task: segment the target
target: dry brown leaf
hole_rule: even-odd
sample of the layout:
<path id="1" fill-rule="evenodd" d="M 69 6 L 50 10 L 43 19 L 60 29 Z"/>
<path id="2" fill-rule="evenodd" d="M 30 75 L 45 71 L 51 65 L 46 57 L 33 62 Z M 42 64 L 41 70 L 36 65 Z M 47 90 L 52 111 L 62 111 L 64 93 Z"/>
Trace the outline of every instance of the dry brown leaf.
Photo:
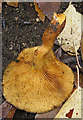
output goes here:
<path id="1" fill-rule="evenodd" d="M 41 21 L 44 22 L 45 21 L 45 17 L 46 15 L 49 20 L 52 20 L 52 16 L 54 12 L 57 12 L 60 8 L 60 2 L 42 2 L 36 1 L 39 3 L 34 2 L 35 8 L 35 9 L 38 13 L 38 15 Z"/>
<path id="2" fill-rule="evenodd" d="M 18 7 L 18 0 L 17 2 L 13 2 L 15 0 L 12 0 L 12 2 L 10 2 L 7 0 L 3 0 L 3 2 L 7 2 L 7 4 L 11 6 Z M 0 0 L 0 14 L 2 11 L 2 2 Z"/>
<path id="3" fill-rule="evenodd" d="M 3 119 L 10 118 L 10 120 L 12 120 L 13 117 L 16 110 L 17 109 L 6 101 L 3 103 L 2 104 L 0 107 L 2 107 L 2 117 Z"/>
<path id="4" fill-rule="evenodd" d="M 54 12 L 58 12 L 59 8 L 60 10 L 60 4 L 62 3 L 58 2 L 41 2 L 38 0 L 37 0 L 39 7 L 45 15 L 45 17 L 46 15 L 48 19 L 51 20 L 52 20 L 52 17 Z"/>
<path id="5" fill-rule="evenodd" d="M 7 4 L 14 7 L 18 7 L 18 2 L 7 2 Z"/>
<path id="6" fill-rule="evenodd" d="M 55 118 L 81 118 L 81 92 L 82 88 L 80 86 L 78 91 L 78 89 L 75 90 L 69 98 L 64 104 L 57 115 L 56 116 Z"/>
<path id="7" fill-rule="evenodd" d="M 75 53 L 75 47 L 77 51 L 78 50 L 80 46 L 81 38 L 81 14 L 77 12 L 76 11 L 75 7 L 74 6 L 70 4 L 69 6 L 64 13 L 66 16 L 66 24 L 64 29 L 61 34 L 57 37 L 59 44 L 62 44 L 62 46 L 61 46 L 63 50 L 69 53 Z"/>
<path id="8" fill-rule="evenodd" d="M 41 21 L 44 22 L 45 20 L 45 16 L 41 10 L 36 2 L 34 2 L 36 12 L 38 12 L 38 15 Z"/>
<path id="9" fill-rule="evenodd" d="M 3 1 L 1 2 L 0 0 L 0 14 L 2 12 L 2 2 L 3 2 L 7 2 L 7 4 L 11 6 L 18 7 L 18 0 L 15 1 L 17 2 L 13 2 L 15 0 L 12 0 L 12 1 L 11 3 L 11 0 L 1 0 Z"/>

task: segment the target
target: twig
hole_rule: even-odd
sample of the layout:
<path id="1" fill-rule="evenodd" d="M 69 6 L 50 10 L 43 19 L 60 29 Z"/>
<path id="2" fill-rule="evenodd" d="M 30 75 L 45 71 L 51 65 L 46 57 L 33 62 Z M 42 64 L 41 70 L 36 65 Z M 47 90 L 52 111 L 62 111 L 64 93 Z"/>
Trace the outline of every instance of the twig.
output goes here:
<path id="1" fill-rule="evenodd" d="M 79 91 L 79 68 L 76 64 L 77 72 L 77 87 L 78 91 L 77 94 Z"/>
<path id="2" fill-rule="evenodd" d="M 16 108 L 14 106 L 10 104 L 6 101 L 2 103 L 0 107 L 1 107 L 2 111 L 2 117 L 3 119 L 10 118 L 12 119 L 10 120 L 12 120 L 13 117 L 16 110 Z"/>
<path id="3" fill-rule="evenodd" d="M 0 105 L 4 105 L 7 101 L 5 101 Z"/>
<path id="4" fill-rule="evenodd" d="M 76 46 L 75 48 L 75 52 L 77 63 L 80 69 L 81 68 L 82 68 L 80 65 L 77 54 Z M 75 46 L 75 45 L 74 44 L 74 46 Z"/>
<path id="5" fill-rule="evenodd" d="M 9 110 L 4 117 L 5 119 L 7 117 L 8 113 L 9 113 L 13 106 L 11 105 L 9 109 Z"/>

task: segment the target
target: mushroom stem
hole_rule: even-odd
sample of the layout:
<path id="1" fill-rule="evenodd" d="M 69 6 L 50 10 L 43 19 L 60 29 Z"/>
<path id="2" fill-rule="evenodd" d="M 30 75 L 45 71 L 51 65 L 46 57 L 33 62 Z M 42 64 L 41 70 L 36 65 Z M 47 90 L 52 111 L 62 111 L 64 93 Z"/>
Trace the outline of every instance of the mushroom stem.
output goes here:
<path id="1" fill-rule="evenodd" d="M 34 55 L 34 64 L 36 67 L 38 63 L 39 65 L 39 63 L 43 58 L 45 56 L 49 53 L 53 46 L 54 42 L 57 37 L 61 32 L 63 29 L 65 25 L 66 19 L 64 14 L 58 14 L 54 13 L 53 16 L 53 18 L 51 22 L 48 26 L 43 35 L 42 40 L 42 45 L 39 47 L 38 48 L 35 52 Z M 38 67 L 39 69 L 39 66 Z"/>

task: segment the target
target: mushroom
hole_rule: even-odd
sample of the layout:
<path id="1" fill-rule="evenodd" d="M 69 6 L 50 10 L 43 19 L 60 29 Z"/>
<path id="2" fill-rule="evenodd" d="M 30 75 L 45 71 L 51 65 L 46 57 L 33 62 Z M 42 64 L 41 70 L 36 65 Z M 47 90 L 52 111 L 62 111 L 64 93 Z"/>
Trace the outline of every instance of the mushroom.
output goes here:
<path id="1" fill-rule="evenodd" d="M 64 28 L 66 19 L 64 14 L 58 14 L 54 13 L 53 16 L 53 18 L 51 22 L 48 26 L 43 35 L 42 40 L 42 45 L 40 46 L 35 47 L 31 48 L 27 48 L 22 51 L 17 58 L 18 62 L 11 62 L 6 69 L 3 76 L 3 93 L 7 101 L 12 104 L 16 107 L 24 110 L 28 112 L 41 113 L 51 110 L 55 107 L 57 107 L 61 105 L 69 96 L 71 93 L 73 89 L 74 83 L 73 85 L 74 80 L 74 76 L 72 70 L 66 65 L 57 59 L 52 50 L 53 45 L 56 38 L 63 29 Z"/>

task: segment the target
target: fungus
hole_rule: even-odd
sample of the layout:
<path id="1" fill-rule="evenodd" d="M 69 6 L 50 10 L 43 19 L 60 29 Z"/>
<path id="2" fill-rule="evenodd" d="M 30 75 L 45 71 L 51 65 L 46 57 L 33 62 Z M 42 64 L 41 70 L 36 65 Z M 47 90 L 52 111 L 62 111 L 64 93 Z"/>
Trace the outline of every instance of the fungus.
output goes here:
<path id="1" fill-rule="evenodd" d="M 51 22 L 48 26 L 43 35 L 42 40 L 42 45 L 40 46 L 35 47 L 31 48 L 27 48 L 22 51 L 17 58 L 18 62 L 14 62 L 14 61 L 9 64 L 4 73 L 3 80 L 3 93 L 8 102 L 19 108 L 24 110 L 28 112 L 41 113 L 48 111 L 52 109 L 61 105 L 68 97 L 72 91 L 73 89 L 74 76 L 72 70 L 66 65 L 57 59 L 52 50 L 53 45 L 56 38 L 60 33 L 64 27 L 66 22 L 65 19 L 66 19 L 64 14 L 58 14 L 54 13 L 53 16 L 53 18 Z"/>

